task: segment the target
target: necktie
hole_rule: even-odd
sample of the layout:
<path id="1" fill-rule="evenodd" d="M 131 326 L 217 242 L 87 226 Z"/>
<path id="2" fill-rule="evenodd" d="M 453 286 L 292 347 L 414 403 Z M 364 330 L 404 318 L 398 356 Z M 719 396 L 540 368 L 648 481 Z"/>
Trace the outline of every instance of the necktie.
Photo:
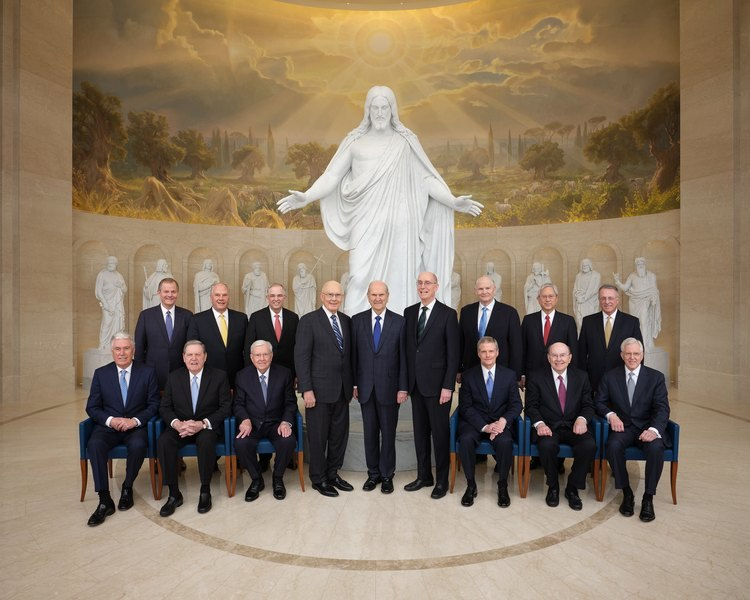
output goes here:
<path id="1" fill-rule="evenodd" d="M 567 391 L 565 386 L 563 377 L 560 374 L 558 377 L 559 382 L 558 393 L 561 408 L 564 414 L 565 408 Z"/>
<path id="2" fill-rule="evenodd" d="M 334 333 L 337 343 L 339 350 L 343 353 L 343 337 L 337 321 L 336 314 L 331 315 L 331 320 Z"/>
<path id="3" fill-rule="evenodd" d="M 191 390 L 191 398 L 192 402 L 193 412 L 195 414 L 197 407 L 198 396 L 199 392 L 199 388 L 197 379 L 197 375 L 193 375 L 192 379 Z"/>
<path id="4" fill-rule="evenodd" d="M 267 405 L 267 391 L 268 391 L 265 374 L 261 374 L 260 377 L 260 382 L 263 395 L 264 401 Z"/>
<path id="5" fill-rule="evenodd" d="M 426 315 L 428 307 L 422 305 L 421 311 L 422 311 L 419 317 L 417 325 L 417 340 L 419 341 L 423 334 L 426 322 Z"/>
<path id="6" fill-rule="evenodd" d="M 627 386 L 627 390 L 629 402 L 632 407 L 632 405 L 635 386 L 634 376 L 633 372 L 629 372 L 628 375 Z"/>
<path id="7" fill-rule="evenodd" d="M 478 331 L 478 335 L 480 339 L 485 336 L 486 329 L 487 323 L 487 317 L 488 307 L 482 307 L 482 313 L 479 324 Z"/>
<path id="8" fill-rule="evenodd" d="M 547 346 L 550 330 L 550 320 L 549 315 L 545 315 L 545 320 L 543 334 L 543 342 L 544 346 Z"/>
<path id="9" fill-rule="evenodd" d="M 486 382 L 486 388 L 488 397 L 488 401 L 491 403 L 492 398 L 492 394 L 494 386 L 493 378 L 492 376 L 492 372 L 488 370 L 488 376 Z"/>
<path id="10" fill-rule="evenodd" d="M 275 335 L 278 343 L 279 340 L 280 342 L 282 328 L 281 330 L 281 327 L 280 318 L 278 314 L 275 314 L 274 316 L 275 318 L 274 327 Z"/>
<path id="11" fill-rule="evenodd" d="M 381 326 L 380 322 L 382 317 L 378 315 L 375 318 L 375 324 L 373 332 L 373 338 L 375 351 L 379 348 L 380 339 L 382 330 L 381 331 Z"/>
<path id="12" fill-rule="evenodd" d="M 220 333 L 225 347 L 227 346 L 228 332 L 226 319 L 223 313 L 219 315 L 219 323 Z"/>
<path id="13" fill-rule="evenodd" d="M 604 330 L 605 336 L 605 347 L 609 347 L 610 336 L 611 338 L 612 327 L 611 316 L 608 316 L 606 322 Z"/>
<path id="14" fill-rule="evenodd" d="M 166 329 L 169 341 L 171 342 L 173 334 L 173 321 L 169 309 L 166 313 L 165 321 Z"/>
<path id="15" fill-rule="evenodd" d="M 126 377 L 127 371 L 123 368 L 120 375 L 120 388 L 123 402 L 123 406 L 126 406 L 127 402 L 127 394 L 128 386 Z"/>

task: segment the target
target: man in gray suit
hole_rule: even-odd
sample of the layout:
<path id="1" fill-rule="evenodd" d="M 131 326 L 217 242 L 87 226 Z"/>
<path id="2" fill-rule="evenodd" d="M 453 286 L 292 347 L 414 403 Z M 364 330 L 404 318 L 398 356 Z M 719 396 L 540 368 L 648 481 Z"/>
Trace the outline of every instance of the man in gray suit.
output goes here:
<path id="1" fill-rule="evenodd" d="M 374 281 L 369 284 L 367 296 L 371 309 L 359 313 L 352 318 L 352 333 L 353 369 L 355 380 L 354 397 L 359 400 L 362 412 L 365 453 L 368 477 L 363 487 L 364 491 L 372 491 L 380 483 L 382 493 L 393 493 L 393 478 L 396 463 L 395 440 L 399 408 L 407 399 L 407 376 L 403 317 L 387 309 L 389 294 L 386 282 Z"/>
<path id="2" fill-rule="evenodd" d="M 348 440 L 349 426 L 349 405 L 353 392 L 353 378 L 351 366 L 351 351 L 352 341 L 349 317 L 339 311 L 344 295 L 340 284 L 336 281 L 329 281 L 324 284 L 320 296 L 323 305 L 318 309 L 301 317 L 298 326 L 294 354 L 299 390 L 303 395 L 310 452 L 310 477 L 313 489 L 328 497 L 338 496 L 338 491 L 352 491 L 354 487 L 339 476 L 338 471 L 342 465 Z"/>

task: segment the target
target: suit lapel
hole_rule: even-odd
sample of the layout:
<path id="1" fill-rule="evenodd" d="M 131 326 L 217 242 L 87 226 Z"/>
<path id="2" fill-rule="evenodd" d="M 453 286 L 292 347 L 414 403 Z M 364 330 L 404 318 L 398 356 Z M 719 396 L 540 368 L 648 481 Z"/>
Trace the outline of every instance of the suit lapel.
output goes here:
<path id="1" fill-rule="evenodd" d="M 470 320 L 470 324 L 474 342 L 478 342 L 479 337 L 478 326 L 478 318 L 480 307 L 480 303 L 475 303 L 470 306 L 468 313 Z M 497 309 L 497 302 L 495 308 L 490 315 L 486 329 L 489 329 L 491 324 L 496 317 Z"/>
<path id="2" fill-rule="evenodd" d="M 436 301 L 428 317 L 422 336 L 423 341 L 431 327 L 438 315 L 440 311 L 439 307 L 440 305 L 439 301 Z M 418 308 L 418 314 L 421 310 L 421 302 Z"/>
<path id="3" fill-rule="evenodd" d="M 559 415 L 563 415 L 563 411 L 560 403 L 558 389 L 558 383 L 553 371 L 550 369 L 547 373 L 545 380 L 551 400 L 553 398 L 553 407 Z M 568 372 L 568 384 L 570 384 L 570 369 Z M 567 391 L 570 386 L 568 385 Z"/>
<path id="4" fill-rule="evenodd" d="M 322 307 L 318 309 L 320 321 L 322 326 L 327 332 L 327 334 L 334 345 L 338 350 L 338 343 L 335 335 L 333 331 L 332 323 L 327 314 Z M 342 331 L 342 338 L 343 336 L 343 331 L 339 317 L 337 312 L 337 322 L 339 323 L 339 327 Z M 344 344 L 347 342 L 344 340 Z"/>

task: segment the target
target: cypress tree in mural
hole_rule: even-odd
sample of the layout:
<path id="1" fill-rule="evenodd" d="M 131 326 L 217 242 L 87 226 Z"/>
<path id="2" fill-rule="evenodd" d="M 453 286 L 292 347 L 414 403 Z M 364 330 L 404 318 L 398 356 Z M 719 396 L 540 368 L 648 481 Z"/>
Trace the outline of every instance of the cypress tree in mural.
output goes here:
<path id="1" fill-rule="evenodd" d="M 494 171 L 495 165 L 495 161 L 494 138 L 491 123 L 489 127 L 488 140 L 489 166 L 490 171 Z"/>
<path id="2" fill-rule="evenodd" d="M 275 169 L 276 159 L 275 144 L 272 131 L 270 124 L 268 125 L 267 140 L 267 154 L 266 161 L 268 165 L 270 171 L 273 173 Z"/>

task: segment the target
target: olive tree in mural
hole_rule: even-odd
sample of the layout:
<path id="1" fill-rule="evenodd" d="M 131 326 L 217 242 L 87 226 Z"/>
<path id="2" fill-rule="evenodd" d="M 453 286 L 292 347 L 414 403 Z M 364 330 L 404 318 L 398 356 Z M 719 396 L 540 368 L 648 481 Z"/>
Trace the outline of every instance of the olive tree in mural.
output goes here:
<path id="1" fill-rule="evenodd" d="M 295 144 L 290 147 L 287 153 L 286 164 L 294 166 L 294 173 L 297 178 L 301 178 L 307 175 L 308 179 L 307 185 L 308 187 L 321 176 L 336 151 L 337 145 L 331 145 L 325 148 L 316 142 L 309 142 L 304 144 Z"/>
<path id="2" fill-rule="evenodd" d="M 261 151 L 257 146 L 247 145 L 232 153 L 232 159 L 231 166 L 235 169 L 241 169 L 242 173 L 240 177 L 241 181 L 249 182 L 253 180 L 256 170 L 259 170 L 266 166 L 266 162 Z"/>
<path id="3" fill-rule="evenodd" d="M 606 162 L 608 166 L 605 173 L 601 176 L 600 181 L 616 184 L 624 179 L 619 169 L 626 164 L 635 164 L 641 162 L 644 158 L 643 151 L 637 144 L 633 133 L 617 121 L 590 134 L 588 142 L 584 149 L 584 153 L 587 158 L 596 164 Z"/>
<path id="4" fill-rule="evenodd" d="M 181 161 L 185 155 L 185 150 L 170 140 L 169 135 L 169 129 L 166 117 L 150 111 L 135 112 L 130 111 L 128 115 L 129 124 L 127 129 L 131 154 L 136 161 L 149 169 L 152 176 L 163 182 L 173 181 L 169 175 L 168 170 Z"/>
<path id="5" fill-rule="evenodd" d="M 179 131 L 177 135 L 172 138 L 172 142 L 183 150 L 184 154 L 182 163 L 191 168 L 191 179 L 206 179 L 205 171 L 214 165 L 215 161 L 215 157 L 213 151 L 206 144 L 203 134 L 193 129 Z"/>
<path id="6" fill-rule="evenodd" d="M 79 192 L 99 194 L 105 196 L 116 194 L 119 186 L 111 171 L 111 162 L 125 157 L 126 153 L 125 144 L 127 140 L 127 134 L 123 124 L 120 99 L 113 95 L 104 93 L 94 85 L 88 82 L 81 82 L 81 91 L 73 93 L 73 123 L 72 127 L 74 176 L 73 181 Z"/>
<path id="7" fill-rule="evenodd" d="M 556 142 L 546 141 L 541 144 L 534 144 L 525 151 L 524 155 L 519 164 L 524 170 L 533 170 L 533 175 L 535 180 L 540 180 L 545 179 L 550 172 L 557 170 L 564 166 L 564 152 Z"/>

